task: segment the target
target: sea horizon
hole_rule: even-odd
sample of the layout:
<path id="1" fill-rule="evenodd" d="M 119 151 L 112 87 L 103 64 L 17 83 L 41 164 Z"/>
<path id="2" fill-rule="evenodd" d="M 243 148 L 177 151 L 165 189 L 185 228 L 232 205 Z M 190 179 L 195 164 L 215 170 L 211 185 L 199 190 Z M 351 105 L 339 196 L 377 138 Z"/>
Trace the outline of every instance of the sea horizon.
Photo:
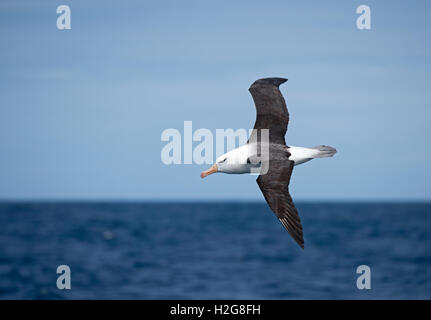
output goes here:
<path id="1" fill-rule="evenodd" d="M 431 203 L 348 203 L 296 202 L 304 231 L 305 249 L 300 249 L 264 201 L 252 202 L 105 202 L 59 202 L 0 202 L 0 299 L 403 299 L 431 299 L 431 257 L 430 253 Z M 56 284 L 58 267 L 65 265 L 71 269 L 71 290 L 59 290 Z M 359 290 L 356 283 L 358 277 L 357 268 L 364 265 L 371 269 L 371 290 Z"/>
<path id="2" fill-rule="evenodd" d="M 202 203 L 207 204 L 224 202 L 227 203 L 257 203 L 262 204 L 266 203 L 264 199 L 245 199 L 227 198 L 213 199 L 209 198 L 197 199 L 189 198 L 191 199 L 173 198 L 166 199 L 160 198 L 111 198 L 108 197 L 104 198 L 8 198 L 0 199 L 0 203 L 70 203 L 153 203 L 186 203 Z M 369 198 L 371 199 L 294 199 L 295 204 L 319 203 L 328 204 L 335 203 L 358 204 L 366 203 L 373 204 L 383 204 L 387 203 L 412 204 L 418 203 L 423 204 L 431 204 L 431 199 L 410 199 L 395 198 L 391 199 L 381 198 L 375 199 Z"/>

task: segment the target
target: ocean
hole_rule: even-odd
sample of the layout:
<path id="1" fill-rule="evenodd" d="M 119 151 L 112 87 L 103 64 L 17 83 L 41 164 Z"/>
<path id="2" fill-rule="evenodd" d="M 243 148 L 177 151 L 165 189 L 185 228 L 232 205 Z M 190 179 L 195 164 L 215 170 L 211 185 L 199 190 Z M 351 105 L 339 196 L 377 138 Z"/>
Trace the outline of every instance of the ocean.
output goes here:
<path id="1" fill-rule="evenodd" d="M 265 203 L 241 203 L 225 202 L 203 203 L 130 203 L 2 202 L 0 206 L 0 299 L 403 299 L 431 299 L 431 203 L 297 203 L 304 229 L 305 250 L 301 249 L 284 229 Z M 69 265 L 71 273 L 71 290 L 58 290 L 56 283 L 59 276 L 56 272 L 59 265 Z M 371 289 L 358 290 L 356 283 L 359 276 L 356 272 L 359 265 L 367 265 L 370 269 Z"/>

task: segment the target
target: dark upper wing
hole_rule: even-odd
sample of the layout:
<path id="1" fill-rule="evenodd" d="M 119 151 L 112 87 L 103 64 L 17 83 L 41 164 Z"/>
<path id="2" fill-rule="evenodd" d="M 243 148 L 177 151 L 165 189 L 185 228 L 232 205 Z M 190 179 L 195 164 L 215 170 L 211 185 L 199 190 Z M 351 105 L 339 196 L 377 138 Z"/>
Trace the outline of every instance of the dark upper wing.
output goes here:
<path id="1" fill-rule="evenodd" d="M 279 85 L 287 81 L 287 79 L 281 78 L 264 78 L 254 82 L 249 89 L 255 103 L 257 116 L 253 132 L 250 137 L 249 141 L 260 142 L 260 136 L 259 129 L 269 129 L 269 143 L 285 144 L 284 137 L 288 127 L 289 116 L 285 101 L 279 89 Z"/>
<path id="2" fill-rule="evenodd" d="M 260 175 L 256 180 L 269 206 L 279 219 L 282 224 L 298 244 L 304 249 L 303 232 L 301 222 L 297 210 L 289 193 L 288 187 L 293 169 L 294 162 L 286 159 L 284 160 L 276 159 L 278 160 L 270 160 L 269 169 L 265 175 Z"/>

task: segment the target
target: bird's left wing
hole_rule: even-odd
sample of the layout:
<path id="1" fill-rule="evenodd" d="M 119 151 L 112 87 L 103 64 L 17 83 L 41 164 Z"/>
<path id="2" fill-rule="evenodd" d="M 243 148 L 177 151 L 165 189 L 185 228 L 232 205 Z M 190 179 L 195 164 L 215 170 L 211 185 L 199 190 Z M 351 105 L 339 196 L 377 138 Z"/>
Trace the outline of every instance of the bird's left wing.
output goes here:
<path id="1" fill-rule="evenodd" d="M 279 89 L 279 86 L 288 80 L 283 78 L 264 78 L 256 81 L 250 86 L 249 91 L 251 94 L 255 104 L 256 110 L 256 119 L 253 131 L 248 142 L 260 142 L 260 130 L 265 129 L 269 130 L 269 142 L 278 144 L 285 145 L 285 141 L 284 137 L 286 133 L 289 120 L 289 115 L 285 101 Z"/>
<path id="2" fill-rule="evenodd" d="M 289 233 L 300 246 L 304 248 L 303 234 L 301 221 L 288 189 L 291 175 L 293 170 L 294 162 L 287 159 L 278 159 L 276 160 L 270 160 L 269 167 L 267 173 L 258 177 L 256 181 L 264 196 L 266 201 L 272 210 Z"/>

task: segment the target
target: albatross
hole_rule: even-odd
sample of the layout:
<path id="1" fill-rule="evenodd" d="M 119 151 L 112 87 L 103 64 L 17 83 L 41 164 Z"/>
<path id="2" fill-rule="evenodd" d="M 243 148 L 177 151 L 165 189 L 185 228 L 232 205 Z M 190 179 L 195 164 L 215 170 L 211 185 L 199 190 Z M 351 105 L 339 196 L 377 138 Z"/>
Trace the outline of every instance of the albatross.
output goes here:
<path id="1" fill-rule="evenodd" d="M 322 145 L 310 148 L 290 146 L 286 144 L 285 137 L 289 120 L 289 115 L 285 101 L 279 89 L 280 85 L 288 80 L 284 78 L 263 78 L 254 82 L 249 89 L 255 104 L 257 115 L 254 128 L 246 145 L 232 150 L 217 158 L 211 168 L 201 173 L 201 179 L 218 172 L 231 174 L 258 173 L 257 183 L 268 205 L 278 218 L 281 223 L 301 248 L 304 248 L 303 230 L 300 218 L 289 192 L 289 183 L 294 166 L 301 164 L 316 158 L 332 157 L 336 153 L 336 149 L 328 146 Z M 267 135 L 262 134 L 266 129 Z"/>

